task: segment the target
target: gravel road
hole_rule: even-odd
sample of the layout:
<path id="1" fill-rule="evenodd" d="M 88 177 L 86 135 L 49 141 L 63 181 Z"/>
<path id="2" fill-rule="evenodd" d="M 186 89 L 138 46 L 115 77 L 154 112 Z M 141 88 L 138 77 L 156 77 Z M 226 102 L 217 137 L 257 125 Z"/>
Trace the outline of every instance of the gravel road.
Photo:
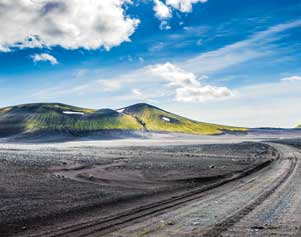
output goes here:
<path id="1" fill-rule="evenodd" d="M 179 196 L 197 188 L 201 188 L 241 173 L 268 161 L 275 155 L 270 147 L 259 143 L 252 143 L 196 145 L 155 145 L 147 146 L 135 145 L 122 147 L 97 145 L 90 142 L 81 143 L 33 144 L 0 144 L 0 236 L 29 236 L 40 231 L 57 229 L 62 227 L 119 214 L 129 210 L 171 198 L 175 195 Z"/>
<path id="2" fill-rule="evenodd" d="M 111 237 L 140 236 L 158 236 L 162 237 L 173 236 L 300 236 L 301 214 L 301 170 L 300 163 L 301 155 L 298 150 L 290 146 L 278 144 L 270 144 L 274 147 L 281 153 L 281 158 L 268 167 L 242 179 L 215 189 L 208 192 L 206 196 L 185 206 L 151 218 L 140 223 L 127 227 L 106 235 Z"/>
<path id="3" fill-rule="evenodd" d="M 110 230 L 105 237 L 172 236 L 301 236 L 301 167 L 299 163 L 301 157 L 298 148 L 286 144 L 270 143 L 257 143 L 251 142 L 201 145 L 192 143 L 177 145 L 151 143 L 147 146 L 148 141 L 140 144 L 118 143 L 111 143 L 81 142 L 49 144 L 0 144 L 0 236 L 56 236 L 56 230 L 75 228 L 83 223 L 89 223 L 125 213 L 128 211 L 181 196 L 195 189 L 212 185 L 232 176 L 241 174 L 260 165 L 261 168 L 211 189 L 203 189 L 200 196 L 159 212 L 153 212 Z M 97 230 L 88 235 L 70 234 L 65 236 L 88 236 L 93 237 L 105 235 Z"/>

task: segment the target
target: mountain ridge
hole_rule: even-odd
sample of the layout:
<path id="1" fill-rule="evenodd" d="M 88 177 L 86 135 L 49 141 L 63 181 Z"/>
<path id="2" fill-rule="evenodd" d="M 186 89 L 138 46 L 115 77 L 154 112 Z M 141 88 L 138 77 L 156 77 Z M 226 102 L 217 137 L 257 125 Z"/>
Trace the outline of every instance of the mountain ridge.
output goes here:
<path id="1" fill-rule="evenodd" d="M 61 103 L 31 103 L 5 107 L 0 109 L 0 137 L 5 137 L 17 135 L 36 133 L 63 133 L 75 136 L 83 136 L 95 132 L 113 130 L 127 131 L 158 132 L 171 132 L 193 134 L 199 135 L 204 134 L 208 135 L 217 134 L 221 134 L 226 131 L 237 132 L 247 131 L 247 128 L 241 128 L 195 121 L 169 112 L 152 105 L 144 103 L 139 103 L 115 110 L 111 109 L 100 109 L 98 110 L 73 106 Z"/>

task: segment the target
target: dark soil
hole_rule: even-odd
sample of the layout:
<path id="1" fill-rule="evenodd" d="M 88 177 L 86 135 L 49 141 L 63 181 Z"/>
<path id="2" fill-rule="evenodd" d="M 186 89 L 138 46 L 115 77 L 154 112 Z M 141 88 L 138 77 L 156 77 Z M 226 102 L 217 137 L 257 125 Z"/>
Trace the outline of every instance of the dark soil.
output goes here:
<path id="1" fill-rule="evenodd" d="M 242 143 L 233 145 L 199 145 L 147 147 L 134 147 L 104 148 L 87 146 L 73 148 L 59 149 L 42 148 L 30 150 L 21 150 L 16 144 L 16 149 L 1 149 L 0 154 L 0 236 L 7 236 L 46 224 L 53 223 L 61 219 L 67 220 L 86 213 L 98 212 L 96 216 L 107 215 L 123 208 L 127 208 L 169 196 L 176 192 L 180 192 L 207 184 L 244 170 L 261 163 L 272 156 L 273 149 L 265 145 L 253 143 Z"/>

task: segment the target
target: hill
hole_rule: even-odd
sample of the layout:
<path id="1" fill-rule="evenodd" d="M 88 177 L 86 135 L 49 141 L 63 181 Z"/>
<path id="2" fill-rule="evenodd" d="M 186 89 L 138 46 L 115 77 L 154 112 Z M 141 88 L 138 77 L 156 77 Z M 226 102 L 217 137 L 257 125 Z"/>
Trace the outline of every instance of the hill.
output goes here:
<path id="1" fill-rule="evenodd" d="M 44 104 L 31 104 L 21 105 L 0 109 L 0 135 L 1 137 L 19 134 L 42 132 L 54 132 L 67 133 L 73 135 L 82 135 L 91 132 L 110 129 L 135 130 L 142 129 L 141 125 L 137 123 L 136 119 L 128 115 L 119 113 L 114 110 L 107 109 L 101 110 L 95 110 L 76 107 L 63 104 Z"/>
<path id="2" fill-rule="evenodd" d="M 96 132 L 108 130 L 147 131 L 173 132 L 177 132 L 193 134 L 219 134 L 225 131 L 245 131 L 247 129 L 199 122 L 188 119 L 168 112 L 151 105 L 145 104 L 137 104 L 117 110 L 107 109 L 96 110 L 78 107 L 57 103 L 37 103 L 35 104 L 27 104 L 8 107 L 0 109 L 0 137 L 5 137 L 14 135 L 35 134 L 37 133 L 44 134 L 54 133 L 67 134 L 75 136 L 82 136 Z"/>
<path id="3" fill-rule="evenodd" d="M 146 130 L 151 131 L 158 131 L 177 132 L 193 134 L 219 134 L 225 131 L 245 131 L 248 129 L 242 128 L 234 127 L 207 123 L 195 121 L 188 119 L 166 111 L 151 105 L 141 103 L 126 107 L 120 110 L 124 113 L 132 116 L 139 120 Z"/>

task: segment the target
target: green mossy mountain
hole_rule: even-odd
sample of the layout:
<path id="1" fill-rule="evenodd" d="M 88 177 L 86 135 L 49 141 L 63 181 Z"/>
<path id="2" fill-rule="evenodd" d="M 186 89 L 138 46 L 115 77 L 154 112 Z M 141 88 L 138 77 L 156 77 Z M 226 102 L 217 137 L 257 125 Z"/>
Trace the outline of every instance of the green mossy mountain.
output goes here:
<path id="1" fill-rule="evenodd" d="M 107 130 L 147 131 L 179 132 L 193 134 L 219 134 L 225 131 L 244 131 L 247 129 L 198 122 L 170 113 L 148 104 L 137 104 L 117 110 L 106 109 L 96 110 L 78 107 L 57 103 L 38 103 L 34 104 L 27 104 L 8 107 L 0 109 L 0 137 L 24 134 L 39 133 L 64 133 L 77 136 L 81 136 L 95 132 Z"/>
<path id="2" fill-rule="evenodd" d="M 195 121 L 177 115 L 163 110 L 154 106 L 142 103 L 141 104 L 137 104 L 124 108 L 123 113 L 133 116 L 137 118 L 144 124 L 146 130 L 151 131 L 177 132 L 192 134 L 205 134 L 209 135 L 216 134 L 220 134 L 226 131 L 246 131 L 249 129 L 236 127 L 220 125 L 213 124 Z"/>
<path id="3" fill-rule="evenodd" d="M 0 136 L 8 136 L 22 133 L 51 132 L 57 132 L 66 133 L 74 135 L 80 135 L 95 131 L 116 129 L 127 130 L 137 130 L 142 129 L 141 125 L 137 123 L 136 119 L 129 115 L 118 113 L 117 111 L 108 109 L 99 110 L 95 110 L 76 107 L 63 104 L 44 104 L 31 104 L 21 105 L 0 109 Z"/>

